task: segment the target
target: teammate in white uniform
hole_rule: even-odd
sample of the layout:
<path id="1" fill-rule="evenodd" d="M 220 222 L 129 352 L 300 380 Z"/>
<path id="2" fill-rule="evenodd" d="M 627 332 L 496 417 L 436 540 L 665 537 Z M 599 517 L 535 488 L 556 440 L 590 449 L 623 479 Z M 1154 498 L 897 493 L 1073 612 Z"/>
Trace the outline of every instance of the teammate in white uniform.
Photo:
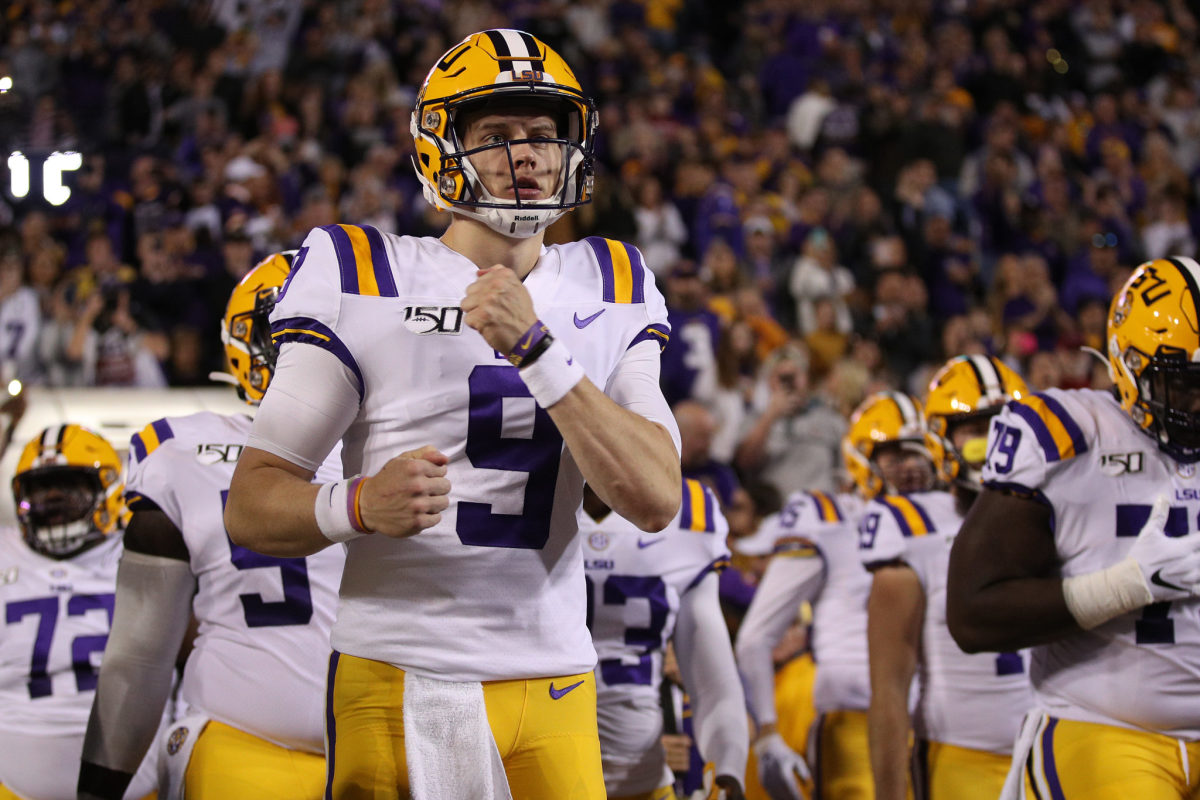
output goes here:
<path id="1" fill-rule="evenodd" d="M 344 553 L 336 547 L 305 558 L 276 558 L 256 553 L 230 542 L 221 519 L 230 479 L 251 427 L 250 416 L 203 413 L 157 420 L 132 437 L 125 490 L 132 516 L 117 586 L 117 610 L 109 656 L 105 661 L 88 730 L 79 785 L 80 797 L 118 798 L 132 769 L 150 747 L 156 721 L 168 697 L 177 653 L 193 614 L 199 629 L 180 684 L 181 713 L 165 741 L 164 763 L 169 797 L 236 799 L 243 798 L 320 799 L 325 785 L 323 710 L 325 669 Z M 281 253 L 262 261 L 234 288 L 222 326 L 229 372 L 244 400 L 257 403 L 269 383 L 274 359 L 267 315 L 290 269 L 293 253 Z M 340 465 L 333 461 L 322 472 L 328 478 L 340 477 Z"/>
<path id="2" fill-rule="evenodd" d="M 759 728 L 755 747 L 762 786 L 777 800 L 801 800 L 792 771 L 806 777 L 806 762 L 789 749 L 777 731 L 772 653 L 805 601 L 813 604 L 811 648 L 818 667 L 813 691 L 817 722 L 811 733 L 807 757 L 813 768 L 815 799 L 866 800 L 875 796 L 868 754 L 867 720 L 870 692 L 867 658 L 867 602 L 872 579 L 859 560 L 857 533 L 865 501 L 882 493 L 912 492 L 929 486 L 932 476 L 920 406 L 913 398 L 897 392 L 880 392 L 865 399 L 852 415 L 842 446 L 844 459 L 857 487 L 856 493 L 797 492 L 790 496 L 774 522 L 775 553 L 738 632 L 737 653 L 749 704 Z"/>
<path id="3" fill-rule="evenodd" d="M 729 528 L 713 492 L 695 480 L 685 479 L 680 513 L 671 526 L 656 534 L 644 534 L 630 522 L 610 512 L 588 491 L 579 517 L 587 577 L 588 623 L 597 653 L 597 712 L 606 790 L 612 800 L 674 800 L 673 777 L 662 748 L 663 716 L 659 697 L 664 649 L 671 638 L 691 703 L 698 747 L 703 758 L 714 765 L 715 785 L 724 790 L 726 800 L 741 800 L 748 746 L 744 706 L 732 650 L 718 598 L 718 575 L 731 558 L 725 543 Z"/>
<path id="4" fill-rule="evenodd" d="M 946 626 L 945 597 L 950 548 L 965 511 L 978 493 L 978 474 L 987 422 L 1007 400 L 1026 395 L 1022 379 L 996 359 L 980 356 L 952 358 L 933 378 L 925 400 L 926 440 L 938 475 L 952 490 L 878 497 L 866 507 L 859 528 L 860 558 L 873 574 L 868 609 L 868 634 L 871 680 L 870 739 L 877 798 L 901 800 L 907 795 L 905 762 L 911 720 L 907 706 L 912 678 L 917 675 L 919 695 L 911 723 L 915 741 L 911 770 L 912 791 L 919 800 L 994 800 L 1003 784 L 1017 729 L 1032 700 L 1024 653 L 968 655 L 957 647 Z"/>
<path id="5" fill-rule="evenodd" d="M 101 658 L 108 640 L 121 547 L 121 519 L 124 514 L 120 460 L 112 446 L 99 435 L 74 424 L 47 427 L 23 448 L 12 484 L 20 528 L 0 528 L 0 715 L 0 799 L 74 800 L 79 758 Z M 137 774 L 125 796 L 138 799 L 153 790 L 156 778 L 153 758 L 132 768 Z M 157 727 L 161 713 L 151 722 L 151 737 Z"/>
<path id="6" fill-rule="evenodd" d="M 1049 390 L 1010 404 L 992 424 L 982 495 L 954 545 L 948 607 L 952 632 L 965 648 L 975 651 L 1034 645 L 1031 670 L 1039 710 L 1027 720 L 1022 746 L 1015 755 L 1008 797 L 1104 800 L 1132 798 L 1179 799 L 1200 797 L 1200 604 L 1195 597 L 1200 577 L 1200 536 L 1196 535 L 1200 498 L 1200 337 L 1198 333 L 1200 268 L 1191 258 L 1174 257 L 1141 264 L 1114 299 L 1108 320 L 1108 362 L 1116 392 Z"/>
<path id="7" fill-rule="evenodd" d="M 594 711 L 594 651 L 585 623 L 583 563 L 576 519 L 585 479 L 610 508 L 646 531 L 662 530 L 679 510 L 678 432 L 658 386 L 658 352 L 668 333 L 665 305 L 635 247 L 599 238 L 544 248 L 545 225 L 590 198 L 595 112 L 562 58 L 524 31 L 489 30 L 465 38 L 431 68 L 414 110 L 415 164 L 429 201 L 454 213 L 441 239 L 395 236 L 367 227 L 333 225 L 311 231 L 272 320 L 281 361 L 234 477 L 225 519 L 234 542 L 278 555 L 302 555 L 348 541 L 346 571 L 333 635 L 327 736 L 335 797 L 451 796 L 504 789 L 527 798 L 602 797 L 604 792 Z M 340 438 L 347 480 L 312 488 L 312 469 Z M 452 706 L 457 724 L 442 724 Z M 583 681 L 566 696 L 552 693 Z"/>

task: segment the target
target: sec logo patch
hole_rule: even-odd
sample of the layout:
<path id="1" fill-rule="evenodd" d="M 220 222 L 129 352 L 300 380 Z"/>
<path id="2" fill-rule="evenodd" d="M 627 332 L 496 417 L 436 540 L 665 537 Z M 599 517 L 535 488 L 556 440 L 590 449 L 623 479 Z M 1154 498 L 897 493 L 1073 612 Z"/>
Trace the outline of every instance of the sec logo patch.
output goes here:
<path id="1" fill-rule="evenodd" d="M 588 542 L 590 547 L 595 550 L 603 550 L 608 546 L 609 542 L 608 535 L 600 531 L 590 534 Z"/>
<path id="2" fill-rule="evenodd" d="M 185 726 L 180 726 L 171 732 L 167 742 L 167 753 L 172 756 L 177 754 L 186 741 L 189 734 L 189 729 Z"/>

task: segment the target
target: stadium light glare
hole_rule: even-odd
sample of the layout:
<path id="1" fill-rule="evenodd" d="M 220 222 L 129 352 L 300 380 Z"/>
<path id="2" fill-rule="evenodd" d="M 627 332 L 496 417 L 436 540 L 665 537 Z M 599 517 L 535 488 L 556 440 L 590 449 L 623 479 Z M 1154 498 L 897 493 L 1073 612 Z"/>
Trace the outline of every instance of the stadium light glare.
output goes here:
<path id="1" fill-rule="evenodd" d="M 0 76 L 0 94 L 5 94 L 13 88 L 13 81 L 11 76 Z"/>
<path id="2" fill-rule="evenodd" d="M 15 397 L 21 393 L 23 386 L 20 380 L 16 379 L 13 379 L 8 383 L 7 390 L 10 397 Z"/>
<path id="3" fill-rule="evenodd" d="M 10 175 L 10 194 L 18 200 L 28 195 L 30 188 L 30 172 L 28 159 L 19 151 L 14 151 L 8 158 L 7 163 Z"/>
<path id="4" fill-rule="evenodd" d="M 43 195 L 50 204 L 57 206 L 61 205 L 69 199 L 71 192 L 69 188 L 62 183 L 62 172 L 79 170 L 82 165 L 82 154 L 72 151 L 50 153 L 43 164 Z"/>

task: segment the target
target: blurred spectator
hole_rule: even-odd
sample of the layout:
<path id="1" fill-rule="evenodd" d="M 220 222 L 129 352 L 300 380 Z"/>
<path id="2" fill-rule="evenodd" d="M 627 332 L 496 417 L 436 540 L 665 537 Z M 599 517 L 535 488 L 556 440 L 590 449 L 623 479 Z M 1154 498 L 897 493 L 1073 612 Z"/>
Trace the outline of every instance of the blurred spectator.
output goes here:
<path id="1" fill-rule="evenodd" d="M 782 493 L 804 488 L 833 491 L 839 459 L 840 440 L 846 426 L 845 420 L 809 382 L 809 358 L 802 345 L 792 344 L 777 350 L 763 363 L 755 396 L 756 418 L 749 419 L 736 454 L 736 464 L 743 474 L 759 477 Z"/>
<path id="2" fill-rule="evenodd" d="M 793 268 L 789 284 L 790 291 L 795 301 L 799 332 L 805 336 L 815 330 L 817 325 L 815 305 L 818 300 L 828 299 L 833 306 L 836 330 L 846 336 L 852 329 L 852 322 L 845 298 L 855 289 L 854 276 L 848 269 L 838 263 L 836 246 L 826 230 L 818 227 L 811 232 L 805 240 L 803 253 Z"/>
<path id="3" fill-rule="evenodd" d="M 37 291 L 24 284 L 24 263 L 20 253 L 13 248 L 0 253 L 0 381 L 4 387 L 13 379 L 17 378 L 27 383 L 40 379 L 40 367 L 36 359 L 36 346 L 40 333 L 42 314 Z"/>
<path id="4" fill-rule="evenodd" d="M 666 299 L 669 322 L 672 330 L 671 339 L 662 354 L 661 377 L 664 394 L 668 402 L 672 404 L 686 399 L 709 400 L 715 392 L 716 372 L 715 354 L 721 333 L 720 319 L 708 306 L 708 289 L 701 279 L 698 266 L 692 261 L 680 261 L 669 273 L 666 283 Z"/>
<path id="5" fill-rule="evenodd" d="M 685 400 L 673 406 L 673 412 L 680 431 L 681 443 L 681 469 L 684 477 L 696 479 L 712 488 L 717 495 L 724 509 L 734 502 L 734 495 L 739 487 L 736 475 L 729 465 L 713 458 L 712 443 L 716 428 L 716 421 L 712 413 L 703 405 L 695 401 Z"/>
<path id="6" fill-rule="evenodd" d="M 658 278 L 663 278 L 680 258 L 682 245 L 687 241 L 688 232 L 678 208 L 668 200 L 664 199 L 661 182 L 655 176 L 647 176 L 639 182 L 635 214 L 637 225 L 636 245 L 642 253 L 646 263 Z"/>

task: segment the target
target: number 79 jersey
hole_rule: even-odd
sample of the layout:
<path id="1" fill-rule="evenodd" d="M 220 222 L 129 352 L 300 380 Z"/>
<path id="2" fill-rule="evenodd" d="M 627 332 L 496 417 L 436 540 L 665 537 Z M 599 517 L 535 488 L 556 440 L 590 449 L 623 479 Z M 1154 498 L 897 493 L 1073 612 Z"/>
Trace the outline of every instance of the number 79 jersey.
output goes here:
<path id="1" fill-rule="evenodd" d="M 583 491 L 583 477 L 548 413 L 536 404 L 515 368 L 464 322 L 460 305 L 468 287 L 477 280 L 478 266 L 437 239 L 387 235 L 367 226 L 333 225 L 310 232 L 272 315 L 273 337 L 281 346 L 280 364 L 299 343 L 324 348 L 339 357 L 358 386 L 358 413 L 342 435 L 345 474 L 374 474 L 396 455 L 430 444 L 448 457 L 449 504 L 439 523 L 405 540 L 370 534 L 350 541 L 333 644 L 337 650 L 443 680 L 504 680 L 576 674 L 592 670 L 596 658 L 585 623 L 582 556 L 575 522 Z M 599 389 L 606 390 L 631 346 L 655 347 L 667 337 L 665 305 L 635 247 L 595 238 L 546 248 L 524 282 L 539 317 Z"/>
<path id="2" fill-rule="evenodd" d="M 1051 507 L 1055 544 L 1063 578 L 1108 568 L 1126 557 L 1158 494 L 1166 494 L 1172 502 L 1165 530 L 1172 537 L 1196 532 L 1200 508 L 1200 484 L 1195 465 L 1178 464 L 1159 450 L 1151 438 L 1140 432 L 1107 391 L 1054 389 L 1012 402 L 993 420 L 983 475 L 986 487 L 1033 498 Z M 1051 713 L 1065 718 L 1155 731 L 1184 739 L 1200 739 L 1200 599 L 1152 604 L 1091 629 L 1033 649 L 1031 675 L 1038 702 Z"/>
<path id="3" fill-rule="evenodd" d="M 330 648 L 329 633 L 335 613 L 338 587 L 344 561 L 343 547 L 332 546 L 306 558 L 266 557 L 233 543 L 224 528 L 223 511 L 233 471 L 251 425 L 250 417 L 203 412 L 189 416 L 157 420 L 131 439 L 125 494 L 132 511 L 161 510 L 183 534 L 198 587 L 192 607 L 200 628 L 186 665 L 179 695 L 189 707 L 256 736 L 293 749 L 322 753 L 325 674 Z M 319 473 L 319 479 L 336 480 L 342 476 L 334 458 Z"/>

